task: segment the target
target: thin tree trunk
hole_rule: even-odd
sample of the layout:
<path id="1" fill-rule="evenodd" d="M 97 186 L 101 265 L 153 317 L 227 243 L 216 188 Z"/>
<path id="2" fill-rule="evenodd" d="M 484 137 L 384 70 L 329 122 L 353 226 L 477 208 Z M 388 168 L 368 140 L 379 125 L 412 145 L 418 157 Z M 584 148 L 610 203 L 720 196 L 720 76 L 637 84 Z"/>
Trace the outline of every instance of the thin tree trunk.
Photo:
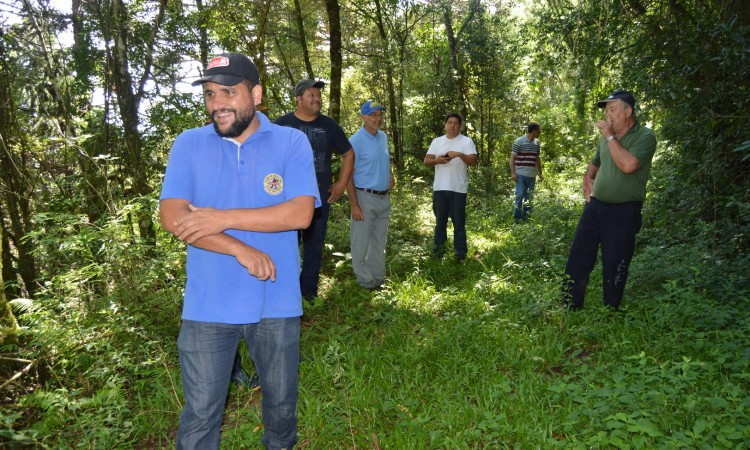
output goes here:
<path id="1" fill-rule="evenodd" d="M 315 75 L 311 61 L 305 32 L 304 21 L 299 0 L 293 0 L 294 9 L 294 13 L 299 35 L 300 44 L 307 73 L 307 77 L 310 79 L 314 79 Z M 296 83 L 296 81 L 291 79 L 292 83 Z"/>
<path id="2" fill-rule="evenodd" d="M 208 34 L 208 24 L 206 18 L 207 12 L 202 0 L 196 0 L 196 7 L 199 13 L 198 27 L 199 29 L 199 53 L 201 68 L 205 68 L 208 64 L 209 51 Z"/>
<path id="3" fill-rule="evenodd" d="M 16 329 L 18 325 L 16 320 L 8 303 L 7 298 L 3 289 L 0 289 L 0 343 L 4 343 L 6 340 L 6 336 L 10 335 L 10 331 Z M 0 245 L 0 273 L 3 273 L 3 249 Z M 4 283 L 4 279 L 0 278 L 0 283 Z M 0 241 L 5 239 L 1 236 L 0 236 Z M 0 233 L 2 233 L 1 229 Z"/>
<path id="4" fill-rule="evenodd" d="M 145 51 L 145 59 L 143 65 L 143 72 L 137 86 L 129 70 L 129 52 L 128 33 L 130 24 L 126 7 L 122 0 L 115 0 L 111 3 L 112 9 L 112 19 L 113 31 L 110 37 L 112 44 L 108 49 L 113 85 L 118 102 L 119 113 L 123 124 L 124 135 L 127 151 L 126 160 L 133 179 L 133 193 L 137 196 L 147 196 L 152 192 L 148 182 L 147 164 L 138 127 L 138 110 L 143 96 L 146 82 L 150 77 L 154 47 L 157 35 L 163 21 L 166 8 L 167 0 L 161 0 L 158 12 L 151 30 Z M 149 243 L 155 242 L 155 230 L 153 224 L 151 211 L 147 209 L 139 212 L 137 219 L 140 236 Z"/>
<path id="5" fill-rule="evenodd" d="M 388 105 L 391 127 L 389 134 L 396 151 L 394 158 L 397 168 L 402 168 L 402 159 L 399 150 L 401 147 L 401 134 L 399 128 L 395 125 L 399 123 L 399 118 L 397 106 L 397 98 L 395 88 L 393 63 L 390 57 L 390 41 L 383 18 L 383 9 L 380 0 L 375 0 L 376 14 L 376 22 L 381 40 L 383 62 L 385 67 L 386 75 L 386 84 L 388 99 Z"/>
<path id="6" fill-rule="evenodd" d="M 254 61 L 259 71 L 260 77 L 261 85 L 267 85 L 266 80 L 267 76 L 266 59 L 266 41 L 267 31 L 271 2 L 271 0 L 267 0 L 260 4 L 258 24 L 258 31 L 254 46 L 255 51 L 253 53 L 257 55 L 257 60 Z"/>
<path id="7" fill-rule="evenodd" d="M 458 107 L 460 113 L 465 119 L 466 115 L 466 102 L 464 101 L 463 84 L 461 74 L 461 68 L 458 61 L 458 41 L 455 35 L 453 27 L 452 3 L 446 2 L 443 6 L 443 18 L 449 50 L 450 71 L 449 78 L 449 84 L 454 101 L 453 107 Z"/>
<path id="8" fill-rule="evenodd" d="M 463 67 L 460 63 L 458 56 L 459 54 L 459 38 L 465 29 L 481 6 L 478 0 L 471 0 L 469 6 L 469 11 L 457 33 L 454 32 L 453 25 L 452 2 L 445 2 L 443 5 L 443 12 L 444 24 L 446 28 L 446 36 L 448 41 L 451 66 L 452 71 L 451 78 L 453 82 L 454 92 L 454 97 L 458 103 L 457 108 L 466 121 L 468 108 L 467 93 Z"/>
<path id="9" fill-rule="evenodd" d="M 68 95 L 68 100 L 75 103 L 69 107 L 72 113 L 91 109 L 92 75 L 95 71 L 94 54 L 91 44 L 91 37 L 85 29 L 86 18 L 82 0 L 72 0 L 71 17 L 74 42 L 71 49 L 73 64 L 75 71 L 75 82 L 71 84 L 70 88 L 74 95 Z M 82 193 L 85 197 L 86 212 L 90 223 L 96 223 L 107 210 L 108 205 L 106 200 L 109 188 L 106 174 L 102 174 L 101 167 L 86 151 L 98 146 L 81 146 L 76 159 L 82 175 Z M 77 127 L 71 127 L 68 131 L 69 136 L 75 137 L 77 133 Z"/>
<path id="10" fill-rule="evenodd" d="M 329 19 L 330 51 L 330 57 L 331 69 L 329 89 L 329 104 L 328 115 L 339 123 L 340 117 L 341 87 L 343 58 L 342 57 L 342 42 L 340 16 L 340 8 L 338 0 L 325 0 L 327 14 Z"/>

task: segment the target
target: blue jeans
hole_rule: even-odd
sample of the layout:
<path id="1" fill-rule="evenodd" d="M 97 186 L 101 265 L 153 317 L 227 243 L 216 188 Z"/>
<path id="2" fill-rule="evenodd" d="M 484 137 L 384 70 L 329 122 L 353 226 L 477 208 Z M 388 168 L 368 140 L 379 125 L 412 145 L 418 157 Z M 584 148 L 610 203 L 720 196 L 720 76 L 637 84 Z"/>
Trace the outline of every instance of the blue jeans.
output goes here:
<path id="1" fill-rule="evenodd" d="M 434 253 L 438 255 L 442 254 L 442 248 L 447 240 L 447 226 L 448 218 L 450 218 L 453 225 L 454 233 L 454 250 L 455 254 L 458 259 L 464 259 L 468 251 L 465 226 L 466 218 L 466 206 L 467 194 L 453 191 L 433 191 L 433 209 L 436 219 L 436 223 L 434 231 Z"/>
<path id="2" fill-rule="evenodd" d="M 603 281 L 603 303 L 618 310 L 623 295 L 629 268 L 634 252 L 637 234 L 641 228 L 642 220 L 641 212 L 642 202 L 635 201 L 617 204 L 604 203 L 592 197 L 590 202 L 585 205 L 576 229 L 565 270 L 566 278 L 563 284 L 563 296 L 570 309 L 577 310 L 583 307 L 586 289 L 591 271 L 594 269 L 600 244 L 601 248 Z"/>
<path id="3" fill-rule="evenodd" d="M 184 320 L 178 338 L 178 345 L 185 404 L 180 419 L 176 445 L 176 449 L 219 450 L 220 432 L 232 366 L 239 341 L 244 337 L 258 373 L 262 390 L 262 416 L 264 427 L 262 441 L 268 449 L 292 448 L 297 440 L 297 392 L 300 336 L 300 318 L 263 319 L 259 323 L 245 324 L 227 324 Z"/>
<path id="4" fill-rule="evenodd" d="M 515 203 L 513 215 L 514 221 L 526 221 L 531 210 L 531 202 L 535 185 L 536 177 L 530 177 L 521 175 L 517 175 L 517 179 L 515 189 Z"/>
<path id="5" fill-rule="evenodd" d="M 330 208 L 330 204 L 327 201 L 328 195 L 327 188 L 324 192 L 321 188 L 320 194 L 322 203 L 321 207 L 315 209 L 311 224 L 308 228 L 300 231 L 301 239 L 303 246 L 302 266 L 300 276 L 300 284 L 302 296 L 306 298 L 316 297 L 318 293 L 318 285 L 324 245 L 327 229 L 327 225 Z"/>

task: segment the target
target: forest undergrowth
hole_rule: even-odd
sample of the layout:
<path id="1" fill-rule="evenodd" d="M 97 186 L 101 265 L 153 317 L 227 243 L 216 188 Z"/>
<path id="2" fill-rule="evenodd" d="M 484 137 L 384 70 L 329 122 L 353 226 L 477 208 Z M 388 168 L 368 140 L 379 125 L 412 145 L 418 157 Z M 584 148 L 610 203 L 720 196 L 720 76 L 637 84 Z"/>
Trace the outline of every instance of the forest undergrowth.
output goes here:
<path id="1" fill-rule="evenodd" d="M 728 255 L 708 224 L 675 216 L 650 197 L 621 312 L 601 307 L 601 270 L 597 267 L 592 275 L 584 311 L 570 313 L 559 305 L 559 292 L 566 256 L 582 203 L 577 176 L 552 177 L 537 188 L 533 217 L 525 224 L 513 224 L 510 181 L 483 183 L 473 177 L 468 209 L 469 256 L 465 262 L 431 257 L 432 221 L 429 177 L 403 176 L 394 193 L 387 257 L 388 279 L 383 289 L 373 293 L 358 287 L 349 260 L 348 206 L 338 203 L 332 208 L 320 296 L 304 306 L 299 392 L 299 448 L 449 449 L 492 448 L 750 448 L 750 259 L 743 251 Z M 137 245 L 123 243 L 125 221 L 116 219 L 73 236 L 62 227 L 47 230 L 48 245 L 68 245 L 76 268 L 51 279 L 40 298 L 13 303 L 23 328 L 17 344 L 3 344 L 3 395 L 0 407 L 0 445 L 9 448 L 172 448 L 183 400 L 176 349 L 184 274 L 184 246 L 163 232 L 155 256 Z M 231 387 L 228 396 L 221 448 L 261 448 L 260 391 Z M 106 264 L 84 264 L 96 252 L 107 252 Z M 253 370 L 245 350 L 245 368 Z"/>

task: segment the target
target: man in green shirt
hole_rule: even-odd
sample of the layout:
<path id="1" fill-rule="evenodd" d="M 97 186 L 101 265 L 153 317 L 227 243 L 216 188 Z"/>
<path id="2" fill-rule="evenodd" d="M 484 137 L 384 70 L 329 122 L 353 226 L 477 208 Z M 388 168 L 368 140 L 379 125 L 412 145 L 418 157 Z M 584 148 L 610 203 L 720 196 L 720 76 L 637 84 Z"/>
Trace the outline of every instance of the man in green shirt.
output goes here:
<path id="1" fill-rule="evenodd" d="M 634 253 L 636 235 L 641 227 L 641 208 L 646 195 L 646 187 L 656 146 L 656 136 L 652 130 L 638 123 L 635 113 L 635 100 L 632 92 L 617 90 L 604 100 L 597 102 L 597 106 L 605 109 L 605 119 L 595 123 L 601 134 L 597 149 L 583 178 L 583 191 L 586 203 L 575 233 L 565 270 L 567 278 L 563 286 L 564 299 L 571 310 L 582 309 L 584 301 L 586 286 L 597 259 L 597 254 L 601 245 L 603 276 L 603 300 L 606 305 L 618 310 L 625 286 L 630 262 Z"/>

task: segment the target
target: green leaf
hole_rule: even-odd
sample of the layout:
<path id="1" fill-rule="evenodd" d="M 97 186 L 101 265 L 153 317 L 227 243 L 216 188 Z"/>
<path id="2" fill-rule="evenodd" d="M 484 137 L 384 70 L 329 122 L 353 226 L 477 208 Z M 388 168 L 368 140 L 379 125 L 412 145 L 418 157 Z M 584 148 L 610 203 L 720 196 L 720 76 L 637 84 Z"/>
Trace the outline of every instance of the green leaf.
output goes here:
<path id="1" fill-rule="evenodd" d="M 644 433 L 650 436 L 654 437 L 663 435 L 653 423 L 646 419 L 642 418 L 633 422 L 628 426 L 627 430 L 632 433 L 637 433 L 641 434 Z"/>
<path id="2" fill-rule="evenodd" d="M 696 438 L 700 436 L 706 428 L 707 424 L 704 420 L 700 419 L 698 419 L 694 424 L 692 429 L 693 435 Z"/>
<path id="3" fill-rule="evenodd" d="M 739 146 L 733 149 L 733 152 L 748 152 L 748 154 L 743 157 L 742 160 L 743 161 L 750 159 L 750 140 L 746 140 L 748 141 L 745 141 Z"/>

